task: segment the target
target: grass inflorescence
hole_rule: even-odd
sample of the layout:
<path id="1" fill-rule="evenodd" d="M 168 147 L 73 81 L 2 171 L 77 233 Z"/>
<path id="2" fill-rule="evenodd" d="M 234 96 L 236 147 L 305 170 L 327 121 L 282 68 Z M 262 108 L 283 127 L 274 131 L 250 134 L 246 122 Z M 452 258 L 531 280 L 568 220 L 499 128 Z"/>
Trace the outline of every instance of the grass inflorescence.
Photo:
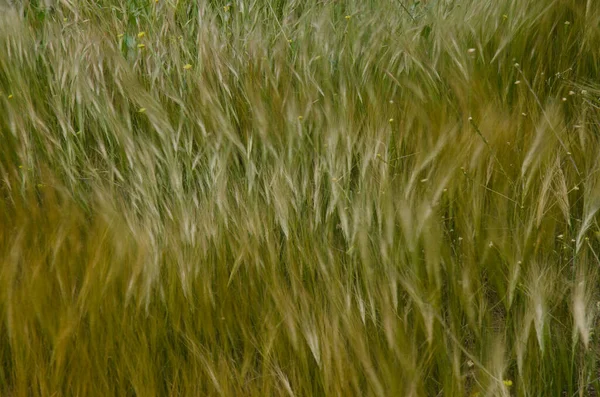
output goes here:
<path id="1" fill-rule="evenodd" d="M 280 396 L 553 396 L 596 395 L 599 388 L 598 343 L 600 225 L 600 83 L 600 8 L 592 0 L 513 0 L 347 1 L 310 0 L 220 1 L 47 0 L 0 5 L 0 393 L 7 396 Z"/>

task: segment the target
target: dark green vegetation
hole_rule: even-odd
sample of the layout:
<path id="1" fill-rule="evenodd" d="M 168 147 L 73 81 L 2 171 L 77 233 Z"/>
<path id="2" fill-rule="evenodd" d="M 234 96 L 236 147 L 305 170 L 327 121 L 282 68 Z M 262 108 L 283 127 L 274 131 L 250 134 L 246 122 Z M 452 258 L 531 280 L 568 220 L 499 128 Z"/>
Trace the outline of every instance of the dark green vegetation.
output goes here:
<path id="1" fill-rule="evenodd" d="M 26 1 L 0 11 L 0 390 L 2 396 L 474 396 L 557 396 L 594 395 L 599 388 L 597 323 L 599 311 L 600 105 L 600 6 L 591 0 L 443 0 L 414 3 L 409 0 L 246 0 L 222 1 L 61 0 L 49 7 Z"/>

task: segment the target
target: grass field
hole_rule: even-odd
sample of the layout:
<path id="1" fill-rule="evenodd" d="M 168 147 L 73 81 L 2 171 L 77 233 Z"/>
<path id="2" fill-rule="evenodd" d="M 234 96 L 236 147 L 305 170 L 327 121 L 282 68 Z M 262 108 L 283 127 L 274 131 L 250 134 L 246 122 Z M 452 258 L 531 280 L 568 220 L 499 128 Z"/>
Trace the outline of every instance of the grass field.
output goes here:
<path id="1" fill-rule="evenodd" d="M 600 391 L 600 342 L 594 330 L 600 325 L 600 224 L 600 5 L 594 0 L 230 0 L 59 0 L 0 2 L 0 396 L 596 396 Z"/>

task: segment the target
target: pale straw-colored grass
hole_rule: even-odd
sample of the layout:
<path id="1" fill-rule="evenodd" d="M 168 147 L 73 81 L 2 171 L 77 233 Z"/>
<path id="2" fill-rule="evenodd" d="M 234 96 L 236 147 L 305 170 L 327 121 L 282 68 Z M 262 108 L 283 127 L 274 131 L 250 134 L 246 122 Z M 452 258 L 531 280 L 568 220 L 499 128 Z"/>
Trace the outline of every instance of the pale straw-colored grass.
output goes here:
<path id="1" fill-rule="evenodd" d="M 57 0 L 45 2 L 25 1 L 3 6 L 0 21 L 0 394 L 8 396 L 472 396 L 594 396 L 599 387 L 597 325 L 599 305 L 600 113 L 600 8 L 592 0 L 469 0 L 391 1 L 246 0 L 218 1 Z"/>

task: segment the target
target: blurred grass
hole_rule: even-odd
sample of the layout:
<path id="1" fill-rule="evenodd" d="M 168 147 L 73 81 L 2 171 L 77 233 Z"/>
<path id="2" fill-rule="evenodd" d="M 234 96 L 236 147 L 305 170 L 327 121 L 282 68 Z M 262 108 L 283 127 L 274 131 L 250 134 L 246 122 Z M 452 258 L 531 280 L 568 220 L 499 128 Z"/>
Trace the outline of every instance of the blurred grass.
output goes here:
<path id="1" fill-rule="evenodd" d="M 598 279 L 600 184 L 599 128 L 600 10 L 592 0 L 319 1 L 315 0 L 216 1 L 62 0 L 0 5 L 0 394 L 8 396 L 207 395 L 242 396 L 554 396 L 597 395 L 599 384 L 597 325 L 600 302 Z"/>

